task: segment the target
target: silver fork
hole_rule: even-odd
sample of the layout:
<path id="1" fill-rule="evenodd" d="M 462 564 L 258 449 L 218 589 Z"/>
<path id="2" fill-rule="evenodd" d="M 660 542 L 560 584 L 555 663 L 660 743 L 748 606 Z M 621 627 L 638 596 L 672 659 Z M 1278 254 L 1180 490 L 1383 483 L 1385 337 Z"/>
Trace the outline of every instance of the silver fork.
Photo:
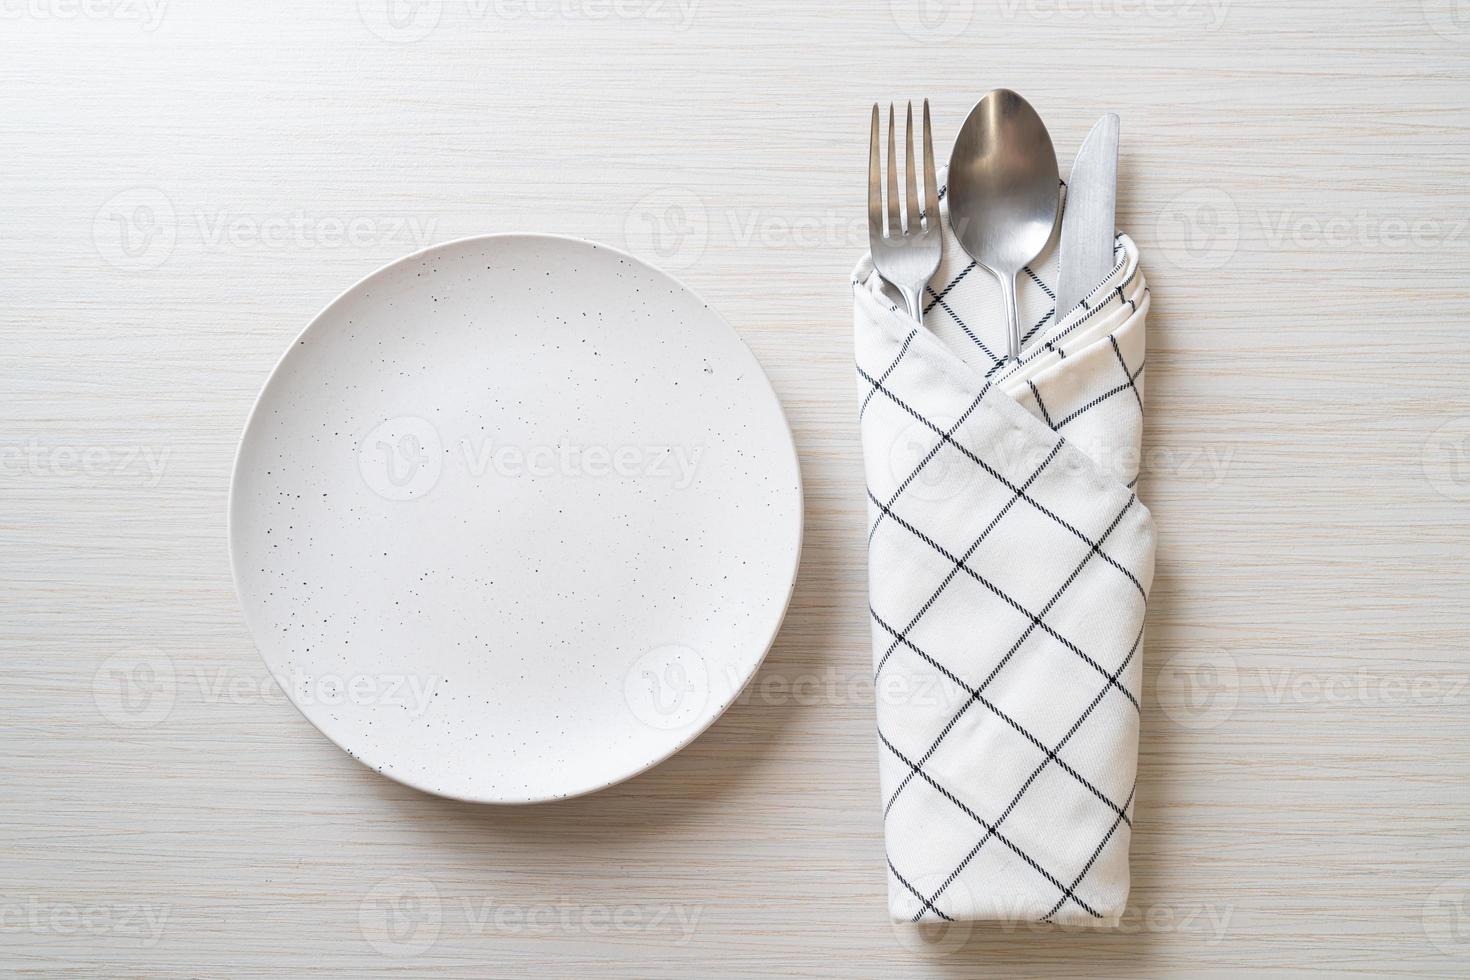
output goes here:
<path id="1" fill-rule="evenodd" d="M 902 295 L 911 315 L 922 324 L 922 297 L 927 284 L 938 268 L 943 253 L 929 106 L 927 99 L 923 103 L 924 206 L 921 212 L 916 185 L 912 102 L 908 104 L 904 141 L 905 145 L 906 221 L 900 215 L 895 137 L 894 108 L 890 103 L 887 150 L 887 232 L 885 236 L 883 182 L 879 148 L 880 130 L 879 106 L 874 103 L 871 120 L 868 197 L 868 223 L 871 255 L 878 273 Z"/>

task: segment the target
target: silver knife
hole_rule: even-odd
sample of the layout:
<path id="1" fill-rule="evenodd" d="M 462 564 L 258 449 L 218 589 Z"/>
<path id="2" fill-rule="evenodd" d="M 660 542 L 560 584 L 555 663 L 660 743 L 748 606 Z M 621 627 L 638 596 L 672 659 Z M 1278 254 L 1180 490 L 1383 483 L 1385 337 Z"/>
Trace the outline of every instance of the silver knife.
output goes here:
<path id="1" fill-rule="evenodd" d="M 1116 183 L 1120 122 L 1117 113 L 1107 113 L 1095 124 L 1080 148 L 1069 178 L 1061 230 L 1055 322 L 1062 320 L 1097 287 L 1114 266 Z"/>

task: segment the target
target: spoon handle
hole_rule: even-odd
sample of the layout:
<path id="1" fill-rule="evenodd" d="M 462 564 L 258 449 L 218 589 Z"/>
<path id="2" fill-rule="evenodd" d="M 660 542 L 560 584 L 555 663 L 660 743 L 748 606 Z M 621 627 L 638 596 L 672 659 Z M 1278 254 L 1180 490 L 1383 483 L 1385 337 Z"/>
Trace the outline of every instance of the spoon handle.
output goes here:
<path id="1" fill-rule="evenodd" d="M 1001 288 L 1003 302 L 1006 308 L 1008 347 L 1009 360 L 1020 364 L 1021 334 L 1020 330 L 1015 273 L 998 275 Z"/>

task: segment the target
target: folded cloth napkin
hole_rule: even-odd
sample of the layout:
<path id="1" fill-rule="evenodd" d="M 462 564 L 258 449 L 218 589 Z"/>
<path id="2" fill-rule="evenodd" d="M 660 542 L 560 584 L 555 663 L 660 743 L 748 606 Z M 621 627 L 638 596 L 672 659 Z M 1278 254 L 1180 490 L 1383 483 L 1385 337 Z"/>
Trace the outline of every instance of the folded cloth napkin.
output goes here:
<path id="1" fill-rule="evenodd" d="M 1018 299 L 1027 341 L 1022 365 L 1005 362 L 1005 315 L 995 278 L 972 262 L 950 232 L 945 212 L 945 258 L 926 295 L 923 325 L 913 321 L 865 257 L 854 273 L 856 355 L 860 392 L 860 422 L 869 508 L 869 590 L 891 915 L 896 921 L 1028 920 L 1115 925 L 1125 908 L 1137 755 L 1143 625 L 1156 539 L 1150 514 L 1134 493 L 1140 462 L 1147 292 L 1134 243 L 1121 233 L 1115 241 L 1115 268 L 1076 311 L 1054 324 L 1055 246 L 1022 273 Z"/>

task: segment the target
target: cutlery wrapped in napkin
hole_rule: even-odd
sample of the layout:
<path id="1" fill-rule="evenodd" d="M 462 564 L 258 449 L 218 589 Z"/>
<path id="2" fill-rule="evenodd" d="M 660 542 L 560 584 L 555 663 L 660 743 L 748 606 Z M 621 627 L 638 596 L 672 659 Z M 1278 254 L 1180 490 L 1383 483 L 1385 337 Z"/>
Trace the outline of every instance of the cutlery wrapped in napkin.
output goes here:
<path id="1" fill-rule="evenodd" d="M 1118 234 L 1114 269 L 1062 323 L 1054 322 L 1055 243 L 1018 278 L 1024 349 L 1021 364 L 1006 360 L 1006 317 L 998 284 L 955 242 L 945 213 L 945 260 L 929 286 L 922 325 L 905 312 L 865 258 L 854 271 L 855 347 L 860 394 L 860 423 L 869 509 L 869 588 L 890 911 L 895 921 L 1028 920 L 1115 925 L 1126 906 L 1140 711 L 1143 625 L 1156 536 L 1149 512 L 1136 496 L 1144 406 L 1145 322 L 1150 300 L 1133 241 Z"/>

